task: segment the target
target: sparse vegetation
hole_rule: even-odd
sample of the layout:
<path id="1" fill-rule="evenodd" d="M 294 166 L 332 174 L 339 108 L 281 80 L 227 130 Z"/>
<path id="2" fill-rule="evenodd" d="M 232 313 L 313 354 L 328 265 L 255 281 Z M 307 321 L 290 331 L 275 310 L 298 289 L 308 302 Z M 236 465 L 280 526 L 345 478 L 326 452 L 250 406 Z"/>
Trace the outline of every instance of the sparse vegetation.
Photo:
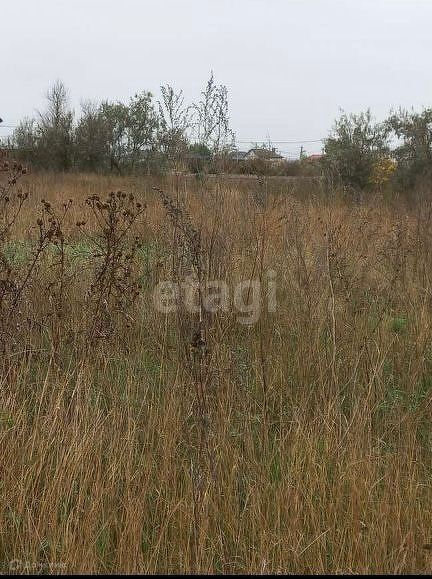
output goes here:
<path id="1" fill-rule="evenodd" d="M 372 196 L 356 204 L 344 191 L 302 190 L 298 185 L 262 180 L 237 183 L 175 176 L 165 178 L 86 174 L 27 174 L 23 165 L 1 158 L 0 313 L 1 364 L 0 435 L 3 453 L 0 492 L 0 561 L 14 562 L 11 571 L 114 573 L 429 573 L 432 513 L 431 473 L 432 317 L 430 306 L 432 217 L 431 199 Z M 194 313 L 181 307 L 173 314 L 160 314 L 153 305 L 153 287 L 164 279 L 193 283 L 221 279 L 231 288 L 240 279 L 264 280 L 268 269 L 276 272 L 277 311 L 262 308 L 256 324 L 240 325 L 233 310 L 207 313 L 200 296 Z"/>

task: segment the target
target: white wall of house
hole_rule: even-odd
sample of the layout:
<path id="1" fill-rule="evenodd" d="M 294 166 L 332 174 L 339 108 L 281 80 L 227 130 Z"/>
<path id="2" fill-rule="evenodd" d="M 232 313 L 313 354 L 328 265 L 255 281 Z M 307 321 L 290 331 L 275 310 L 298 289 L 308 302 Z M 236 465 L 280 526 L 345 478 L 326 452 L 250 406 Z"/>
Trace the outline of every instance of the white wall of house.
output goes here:
<path id="1" fill-rule="evenodd" d="M 254 152 L 256 151 L 250 150 L 245 157 L 246 160 L 251 160 L 258 159 L 261 157 Z M 262 159 L 265 161 L 271 163 L 278 163 L 284 160 L 275 153 L 275 157 L 273 158 L 268 158 Z"/>

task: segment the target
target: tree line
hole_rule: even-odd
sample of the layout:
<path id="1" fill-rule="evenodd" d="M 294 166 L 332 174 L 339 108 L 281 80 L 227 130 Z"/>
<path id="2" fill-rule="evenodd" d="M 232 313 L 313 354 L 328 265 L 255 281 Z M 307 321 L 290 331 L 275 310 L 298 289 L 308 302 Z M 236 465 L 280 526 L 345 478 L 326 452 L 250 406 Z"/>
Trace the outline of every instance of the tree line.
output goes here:
<path id="1" fill-rule="evenodd" d="M 418 111 L 400 109 L 392 112 L 382 123 L 375 120 L 370 110 L 357 114 L 348 114 L 342 111 L 324 142 L 322 158 L 311 163 L 307 158 L 271 165 L 265 162 L 231 163 L 229 153 L 235 149 L 235 136 L 230 124 L 228 92 L 226 86 L 216 83 L 213 72 L 195 102 L 187 104 L 182 91 L 175 91 L 171 85 L 161 86 L 159 101 L 148 91 L 137 93 L 127 102 L 105 100 L 99 103 L 84 102 L 77 116 L 71 108 L 67 88 L 58 80 L 47 92 L 46 108 L 33 118 L 26 118 L 19 123 L 7 145 L 14 149 L 19 159 L 37 168 L 56 171 L 76 171 L 131 173 L 162 173 L 172 170 L 200 172 L 222 170 L 226 172 L 286 175 L 323 175 L 345 187 L 357 189 L 381 189 L 389 184 L 403 188 L 413 188 L 420 182 L 432 183 L 432 107 Z"/>
<path id="2" fill-rule="evenodd" d="M 343 112 L 336 121 L 329 136 L 325 141 L 322 162 L 323 171 L 331 177 L 340 181 L 346 186 L 363 190 L 373 188 L 380 189 L 387 185 L 407 190 L 422 185 L 430 186 L 432 182 L 432 108 L 424 108 L 421 112 L 401 109 L 394 111 L 382 122 L 375 121 L 370 110 L 359 114 L 347 114 Z"/>
<path id="3" fill-rule="evenodd" d="M 196 102 L 187 105 L 182 91 L 176 92 L 171 85 L 161 86 L 161 98 L 156 101 L 150 92 L 144 91 L 136 94 L 126 102 L 105 100 L 99 103 L 89 102 L 82 103 L 80 113 L 77 117 L 71 107 L 67 89 L 61 81 L 56 81 L 46 94 L 46 108 L 33 118 L 26 118 L 21 121 L 6 144 L 18 153 L 21 160 L 31 163 L 33 167 L 56 171 L 78 170 L 99 172 L 112 171 L 120 173 L 161 171 L 171 168 L 179 168 L 186 157 L 209 157 L 222 154 L 232 147 L 234 139 L 229 120 L 228 92 L 226 86 L 216 83 L 213 72 Z"/>

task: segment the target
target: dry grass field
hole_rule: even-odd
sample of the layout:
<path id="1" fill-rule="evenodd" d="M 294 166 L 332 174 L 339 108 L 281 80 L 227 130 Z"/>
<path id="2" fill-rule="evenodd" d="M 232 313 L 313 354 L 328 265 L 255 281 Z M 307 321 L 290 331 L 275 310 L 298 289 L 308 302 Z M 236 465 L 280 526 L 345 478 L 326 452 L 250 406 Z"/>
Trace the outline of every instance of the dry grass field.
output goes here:
<path id="1" fill-rule="evenodd" d="M 0 571 L 58 573 L 429 573 L 432 568 L 432 307 L 432 204 L 428 197 L 410 202 L 377 196 L 356 201 L 338 194 L 272 189 L 264 183 L 186 182 L 176 176 L 162 180 L 43 174 L 22 176 L 3 202 L 0 277 L 1 352 L 0 435 L 2 454 L 0 488 Z M 175 313 L 161 313 L 153 303 L 154 289 L 160 281 L 194 279 L 226 281 L 231 307 L 211 313 L 199 307 L 192 312 L 179 300 Z M 244 302 L 260 308 L 254 324 L 244 324 L 232 302 L 234 289 L 241 280 L 255 280 L 262 292 L 248 292 Z M 276 286 L 277 306 L 268 311 L 269 271 Z M 11 227 L 7 226 L 20 202 L 18 189 L 29 193 Z"/>

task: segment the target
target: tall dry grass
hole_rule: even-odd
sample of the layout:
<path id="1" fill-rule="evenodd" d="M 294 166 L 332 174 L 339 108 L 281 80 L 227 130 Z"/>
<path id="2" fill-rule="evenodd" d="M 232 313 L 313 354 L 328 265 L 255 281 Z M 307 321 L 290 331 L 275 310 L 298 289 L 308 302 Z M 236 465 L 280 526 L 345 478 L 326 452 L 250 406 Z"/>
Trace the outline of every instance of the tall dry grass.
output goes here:
<path id="1" fill-rule="evenodd" d="M 0 560 L 2 571 L 118 573 L 423 573 L 431 571 L 432 469 L 430 418 L 432 389 L 431 241 L 432 237 L 431 204 L 427 199 L 411 206 L 378 198 L 356 203 L 337 195 L 308 197 L 265 190 L 265 185 L 249 184 L 242 190 L 222 183 L 192 187 L 178 179 L 158 183 L 87 176 L 25 176 L 31 194 L 7 242 L 14 252 L 14 267 L 25 268 L 32 254 L 18 258 L 22 243 L 34 244 L 36 222 L 42 197 L 54 207 L 74 199 L 62 225 L 65 240 L 64 299 L 59 318 L 49 286 L 60 272 L 49 252 L 38 264 L 20 303 L 21 328 L 2 358 L 0 400 L 1 479 L 0 488 Z M 84 199 L 122 188 L 147 205 L 145 215 L 133 225 L 141 245 L 133 274 L 140 277 L 139 299 L 125 312 L 109 309 L 110 325 L 102 338 L 90 340 L 87 331 L 94 323 L 88 302 L 97 256 L 76 222 L 84 221 L 90 235 L 97 230 L 96 218 L 89 213 Z M 205 279 L 225 279 L 230 284 L 252 278 L 265 280 L 267 269 L 276 271 L 278 308 L 274 314 L 263 309 L 255 326 L 239 325 L 235 310 L 201 317 L 181 309 L 177 314 L 161 315 L 152 307 L 152 290 L 160 279 L 181 279 L 198 268 Z M 153 188 L 157 184 L 181 211 L 172 215 Z M 200 236 L 194 246 L 193 230 Z"/>

